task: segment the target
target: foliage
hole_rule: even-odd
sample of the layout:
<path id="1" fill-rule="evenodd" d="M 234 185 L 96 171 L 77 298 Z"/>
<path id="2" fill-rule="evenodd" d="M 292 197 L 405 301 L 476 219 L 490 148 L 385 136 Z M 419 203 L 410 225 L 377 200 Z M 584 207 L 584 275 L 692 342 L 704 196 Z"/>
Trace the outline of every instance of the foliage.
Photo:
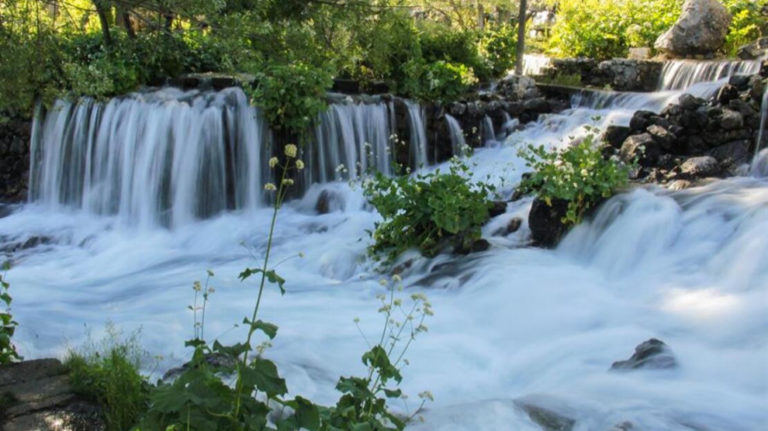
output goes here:
<path id="1" fill-rule="evenodd" d="M 616 161 L 604 159 L 594 140 L 594 135 L 589 134 L 584 139 L 560 151 L 548 151 L 542 146 L 530 146 L 520 153 L 529 167 L 533 168 L 533 173 L 521 182 L 520 189 L 524 192 L 532 192 L 551 206 L 552 199 L 560 199 L 568 201 L 567 213 L 562 222 L 567 225 L 574 225 L 580 222 L 586 210 L 590 209 L 612 195 L 618 189 L 626 185 L 630 168 Z"/>
<path id="2" fill-rule="evenodd" d="M 6 280 L 4 275 L 0 273 L 0 303 L 3 307 L 0 311 L 0 365 L 18 361 L 22 359 L 11 340 L 18 324 L 13 318 L 10 308 L 12 299 L 9 293 L 10 284 Z M 8 270 L 7 263 L 5 270 Z"/>
<path id="3" fill-rule="evenodd" d="M 331 76 L 328 71 L 300 61 L 296 61 L 289 64 L 274 63 L 267 66 L 263 72 L 257 76 L 258 83 L 252 95 L 255 103 L 263 109 L 265 117 L 275 129 L 285 129 L 298 133 L 306 129 L 326 107 L 325 98 L 325 90 L 331 86 Z"/>
<path id="4" fill-rule="evenodd" d="M 481 182 L 473 183 L 468 179 L 469 167 L 454 158 L 448 173 L 442 173 L 438 170 L 425 174 L 419 174 L 414 177 L 403 176 L 392 178 L 379 174 L 365 184 L 364 191 L 369 201 L 381 214 L 383 221 L 376 224 L 375 230 L 371 234 L 374 242 L 369 248 L 369 253 L 377 258 L 382 254 L 389 262 L 409 248 L 416 247 L 426 256 L 434 256 L 446 245 L 451 243 L 462 248 L 467 248 L 480 237 L 482 224 L 487 221 L 490 202 L 489 197 L 494 191 L 493 187 Z"/>
<path id="5" fill-rule="evenodd" d="M 514 68 L 516 57 L 517 27 L 507 24 L 502 24 L 483 33 L 480 43 L 480 50 L 485 59 L 489 63 L 491 76 L 497 77 L 503 75 L 508 71 Z"/>
<path id="6" fill-rule="evenodd" d="M 734 56 L 736 55 L 740 47 L 768 34 L 768 0 L 724 0 L 725 5 L 731 14 L 732 19 L 726 39 L 725 45 L 723 49 L 727 55 Z"/>
<path id="7" fill-rule="evenodd" d="M 126 431 L 135 425 L 147 407 L 150 386 L 139 372 L 140 364 L 141 350 L 138 346 L 136 334 L 122 340 L 120 334 L 109 325 L 107 337 L 101 346 L 89 346 L 84 348 L 82 352 L 70 351 L 64 362 L 69 371 L 70 381 L 76 393 L 102 407 L 107 430 L 112 431 Z"/>
<path id="8" fill-rule="evenodd" d="M 243 323 L 247 329 L 247 336 L 243 343 L 224 345 L 215 340 L 211 346 L 203 338 L 204 315 L 209 293 L 213 292 L 207 282 L 214 274 L 209 271 L 205 285 L 194 282 L 195 300 L 193 306 L 195 338 L 185 344 L 194 348 L 192 359 L 173 383 L 160 383 L 152 395 L 148 411 L 137 428 L 147 430 L 281 430 L 339 431 L 346 430 L 404 430 L 407 418 L 401 418 L 388 411 L 387 398 L 401 397 L 401 391 L 395 387 L 401 380 L 399 367 L 409 346 L 418 334 L 427 330 L 423 323 L 425 317 L 432 314 L 431 307 L 423 295 L 412 295 L 411 308 L 405 308 L 401 299 L 395 299 L 393 286 L 389 302 L 385 302 L 380 311 L 385 314 L 385 325 L 380 341 L 362 356 L 362 360 L 369 370 L 367 378 L 341 377 L 336 388 L 343 393 L 335 407 L 321 407 L 298 395 L 288 400 L 286 382 L 279 374 L 276 364 L 263 355 L 277 334 L 278 326 L 258 319 L 262 296 L 268 281 L 285 294 L 285 280 L 269 265 L 273 236 L 279 210 L 293 181 L 288 174 L 303 169 L 303 162 L 297 158 L 298 148 L 290 143 L 285 148 L 284 163 L 274 156 L 268 163 L 273 168 L 281 167 L 279 186 L 267 184 L 265 189 L 276 194 L 263 264 L 258 268 L 247 268 L 239 275 L 242 282 L 256 275 L 260 280 L 256 302 L 251 316 L 244 318 Z M 252 346 L 258 336 L 264 340 L 260 345 Z M 400 316 L 406 316 L 402 322 L 396 320 Z M 202 292 L 202 305 L 197 304 Z"/>
<path id="9" fill-rule="evenodd" d="M 557 19 L 548 42 L 548 51 L 553 55 L 565 57 L 588 57 L 598 59 L 606 59 L 614 57 L 626 57 L 629 47 L 638 46 L 652 47 L 656 38 L 673 24 L 679 16 L 682 0 L 650 0 L 641 2 L 626 0 L 566 0 L 559 2 Z"/>
<path id="10" fill-rule="evenodd" d="M 426 64 L 416 61 L 407 63 L 405 67 L 409 77 L 403 85 L 404 92 L 414 98 L 422 100 L 438 100 L 444 102 L 448 102 L 456 100 L 467 93 L 473 84 L 477 83 L 477 79 L 474 75 L 472 69 L 462 64 L 440 61 Z"/>

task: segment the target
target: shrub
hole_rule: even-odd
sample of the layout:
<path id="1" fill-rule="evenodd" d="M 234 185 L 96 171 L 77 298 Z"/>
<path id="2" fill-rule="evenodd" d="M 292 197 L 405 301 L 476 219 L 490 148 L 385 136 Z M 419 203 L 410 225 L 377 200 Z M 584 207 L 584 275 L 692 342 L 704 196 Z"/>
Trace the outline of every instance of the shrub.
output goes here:
<path id="1" fill-rule="evenodd" d="M 555 198 L 568 201 L 567 213 L 561 222 L 566 225 L 574 225 L 580 222 L 586 210 L 595 206 L 627 184 L 630 167 L 624 165 L 617 161 L 604 159 L 599 149 L 595 144 L 593 135 L 588 135 L 583 140 L 560 151 L 548 151 L 542 146 L 531 146 L 520 152 L 527 164 L 534 172 L 520 183 L 520 190 L 524 192 L 533 192 L 550 206 Z"/>
<path id="2" fill-rule="evenodd" d="M 147 408 L 150 386 L 139 372 L 141 352 L 135 334 L 123 340 L 119 332 L 115 331 L 113 327 L 109 326 L 107 337 L 101 346 L 88 346 L 82 352 L 70 351 L 64 363 L 69 371 L 70 381 L 76 393 L 86 399 L 94 402 L 102 408 L 108 431 L 125 431 L 131 429 L 138 421 Z"/>
<path id="3" fill-rule="evenodd" d="M 10 284 L 5 279 L 4 275 L 0 275 L 0 303 L 3 307 L 0 311 L 0 365 L 17 361 L 22 359 L 11 340 L 18 324 L 13 318 L 11 313 L 10 306 L 12 299 L 9 293 Z M 6 270 L 8 269 L 6 264 Z"/>
<path id="4" fill-rule="evenodd" d="M 364 192 L 369 201 L 381 215 L 384 220 L 376 224 L 375 229 L 371 234 L 374 242 L 369 248 L 370 255 L 378 259 L 383 255 L 387 261 L 392 261 L 409 248 L 417 248 L 426 256 L 434 256 L 445 246 L 450 244 L 465 249 L 480 237 L 482 225 L 487 221 L 491 195 L 494 191 L 493 187 L 481 182 L 473 183 L 466 177 L 470 168 L 455 159 L 448 173 L 434 172 L 411 177 L 403 176 L 392 178 L 379 174 L 365 184 Z"/>
<path id="5" fill-rule="evenodd" d="M 452 63 L 441 61 L 426 64 L 421 61 L 414 60 L 407 63 L 404 67 L 408 74 L 408 78 L 402 88 L 407 95 L 420 100 L 450 102 L 458 99 L 466 94 L 474 84 L 478 81 L 472 69 L 462 64 Z"/>
<path id="6" fill-rule="evenodd" d="M 725 45 L 723 49 L 727 55 L 735 56 L 740 47 L 768 34 L 768 0 L 725 0 L 724 2 L 732 16 L 732 19 L 726 39 Z"/>
<path id="7" fill-rule="evenodd" d="M 491 75 L 495 77 L 499 77 L 514 67 L 516 59 L 516 49 L 517 31 L 516 27 L 508 24 L 503 24 L 499 26 L 488 30 L 483 35 L 480 42 L 480 50 L 489 65 Z"/>

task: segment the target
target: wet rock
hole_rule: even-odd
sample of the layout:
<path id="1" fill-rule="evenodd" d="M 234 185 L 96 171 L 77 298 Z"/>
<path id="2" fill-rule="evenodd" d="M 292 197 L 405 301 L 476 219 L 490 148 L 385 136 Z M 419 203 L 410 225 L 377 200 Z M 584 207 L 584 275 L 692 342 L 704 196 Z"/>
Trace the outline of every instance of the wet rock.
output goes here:
<path id="1" fill-rule="evenodd" d="M 625 139 L 629 136 L 630 130 L 628 127 L 611 125 L 607 127 L 605 131 L 603 136 L 603 140 L 608 143 L 611 147 L 620 148 Z"/>
<path id="2" fill-rule="evenodd" d="M 471 252 L 477 252 L 486 251 L 491 248 L 491 244 L 486 240 L 481 238 L 473 243 L 471 248 Z"/>
<path id="3" fill-rule="evenodd" d="M 729 84 L 724 84 L 719 90 L 716 96 L 717 101 L 722 104 L 726 104 L 730 102 L 730 101 L 739 97 L 739 89 L 733 85 Z"/>
<path id="4" fill-rule="evenodd" d="M 734 111 L 730 109 L 723 109 L 721 114 L 718 117 L 718 121 L 721 128 L 725 130 L 732 130 L 742 128 L 744 125 L 744 116 L 740 112 Z"/>
<path id="5" fill-rule="evenodd" d="M 678 98 L 678 103 L 681 107 L 686 110 L 695 110 L 702 106 L 707 102 L 702 99 L 695 97 L 689 94 L 685 93 Z"/>
<path id="6" fill-rule="evenodd" d="M 706 177 L 716 175 L 720 173 L 720 166 L 717 160 L 711 156 L 701 156 L 697 157 L 693 157 L 686 160 L 680 167 L 680 176 L 686 178 Z"/>
<path id="7" fill-rule="evenodd" d="M 570 418 L 564 416 L 550 409 L 536 405 L 527 401 L 516 400 L 515 404 L 528 414 L 531 420 L 541 427 L 545 431 L 570 431 L 574 429 L 576 421 Z"/>
<path id="8" fill-rule="evenodd" d="M 205 363 L 215 370 L 222 370 L 233 371 L 236 366 L 236 362 L 232 357 L 219 353 L 209 353 L 204 356 Z M 165 383 L 171 383 L 189 368 L 193 366 L 191 361 L 180 366 L 170 369 L 163 375 L 161 381 Z"/>
<path id="9" fill-rule="evenodd" d="M 739 140 L 711 149 L 708 153 L 708 155 L 714 157 L 717 161 L 723 165 L 731 166 L 735 166 L 749 162 L 750 156 L 749 149 L 750 145 L 750 141 L 746 140 Z"/>
<path id="10" fill-rule="evenodd" d="M 730 14 L 723 4 L 716 0 L 686 0 L 683 6 L 681 15 L 674 25 L 657 39 L 653 47 L 660 51 L 675 56 L 684 57 L 699 54 L 713 53 L 723 45 L 731 20 Z"/>
<path id="11" fill-rule="evenodd" d="M 51 431 L 64 429 L 76 431 L 106 430 L 101 411 L 97 406 L 79 399 L 72 391 L 65 367 L 57 359 L 39 359 L 0 366 L 0 399 L 5 400 L 0 407 L 0 428 L 6 431 L 21 431 L 38 430 Z"/>
<path id="12" fill-rule="evenodd" d="M 336 211 L 344 210 L 344 201 L 342 196 L 337 192 L 325 189 L 321 192 L 315 205 L 315 209 L 318 214 L 325 214 Z"/>
<path id="13" fill-rule="evenodd" d="M 654 369 L 668 369 L 677 367 L 677 361 L 672 353 L 664 342 L 654 338 L 651 338 L 637 346 L 633 355 L 627 360 L 614 362 L 611 367 L 612 370 Z"/>
<path id="14" fill-rule="evenodd" d="M 676 142 L 677 138 L 676 136 L 663 127 L 658 125 L 653 124 L 647 127 L 647 131 L 653 138 L 656 143 L 664 150 L 668 152 L 673 151 L 675 142 Z"/>
<path id="15" fill-rule="evenodd" d="M 526 76 L 510 75 L 500 81 L 497 90 L 498 93 L 511 100 L 521 100 L 539 97 L 540 93 L 536 86 L 536 82 L 531 78 Z"/>
<path id="16" fill-rule="evenodd" d="M 506 236 L 513 233 L 517 232 L 520 228 L 522 224 L 523 220 L 518 217 L 513 217 L 505 226 L 498 229 L 493 233 L 493 236 Z"/>
<path id="17" fill-rule="evenodd" d="M 659 146 L 656 142 L 651 134 L 647 133 L 641 133 L 643 134 L 633 135 L 627 138 L 622 145 L 620 151 L 620 157 L 624 162 L 629 163 L 636 161 L 643 166 L 651 166 L 656 163 L 660 154 Z"/>
<path id="18" fill-rule="evenodd" d="M 453 102 L 449 107 L 448 109 L 450 114 L 455 117 L 459 117 L 463 115 L 464 115 L 467 110 L 467 108 L 466 104 L 458 102 Z"/>
<path id="19" fill-rule="evenodd" d="M 631 118 L 629 127 L 632 132 L 640 132 L 644 131 L 650 123 L 650 118 L 656 114 L 650 111 L 645 111 L 641 110 L 634 113 L 632 118 Z"/>
<path id="20" fill-rule="evenodd" d="M 489 210 L 489 217 L 495 217 L 499 215 L 504 214 L 506 211 L 507 206 L 507 202 L 503 201 L 493 201 Z"/>
<path id="21" fill-rule="evenodd" d="M 667 188 L 672 191 L 678 191 L 687 189 L 693 186 L 692 182 L 688 180 L 675 180 L 667 184 Z"/>
<path id="22" fill-rule="evenodd" d="M 525 111 L 541 114 L 539 113 L 546 113 L 550 111 L 550 107 L 549 103 L 546 98 L 540 97 L 527 100 L 523 103 L 523 107 Z"/>
<path id="23" fill-rule="evenodd" d="M 552 199 L 551 206 L 537 197 L 532 204 L 528 220 L 534 244 L 544 247 L 554 247 L 566 233 L 568 228 L 563 224 L 561 220 L 567 214 L 568 201 L 560 199 Z"/>

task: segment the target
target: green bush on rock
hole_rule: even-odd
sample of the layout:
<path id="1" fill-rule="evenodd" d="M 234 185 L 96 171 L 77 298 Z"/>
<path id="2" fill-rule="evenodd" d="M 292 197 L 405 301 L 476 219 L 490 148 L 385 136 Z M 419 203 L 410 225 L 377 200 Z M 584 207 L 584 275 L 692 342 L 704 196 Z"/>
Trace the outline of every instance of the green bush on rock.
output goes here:
<path id="1" fill-rule="evenodd" d="M 371 234 L 374 241 L 368 251 L 375 259 L 384 256 L 385 261 L 392 261 L 409 248 L 417 248 L 426 256 L 434 256 L 448 244 L 466 251 L 480 237 L 481 227 L 489 218 L 490 197 L 496 189 L 482 182 L 473 183 L 468 179 L 469 167 L 454 158 L 448 173 L 442 173 L 438 170 L 425 174 L 419 174 L 414 177 L 404 176 L 391 178 L 378 174 L 364 185 L 364 192 L 369 201 L 383 217 Z"/>
<path id="2" fill-rule="evenodd" d="M 520 153 L 529 167 L 533 168 L 533 173 L 521 182 L 520 190 L 527 193 L 531 192 L 551 207 L 554 200 L 567 201 L 567 212 L 561 220 L 562 225 L 572 226 L 579 223 L 587 210 L 595 206 L 627 184 L 630 167 L 613 160 L 605 160 L 595 142 L 594 135 L 589 134 L 579 142 L 559 151 L 548 151 L 542 146 L 529 146 Z"/>

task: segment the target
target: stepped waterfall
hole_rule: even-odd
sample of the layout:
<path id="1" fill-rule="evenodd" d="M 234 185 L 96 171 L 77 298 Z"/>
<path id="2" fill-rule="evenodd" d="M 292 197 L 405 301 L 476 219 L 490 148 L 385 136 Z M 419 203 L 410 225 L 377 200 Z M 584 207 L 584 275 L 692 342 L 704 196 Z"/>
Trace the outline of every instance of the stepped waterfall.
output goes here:
<path id="1" fill-rule="evenodd" d="M 440 255 L 429 259 L 410 253 L 400 263 L 404 294 L 425 293 L 436 314 L 426 322 L 430 331 L 414 343 L 403 372 L 403 391 L 412 396 L 429 389 L 435 396 L 412 430 L 541 430 L 521 406 L 530 405 L 570 420 L 572 430 L 761 430 L 768 424 L 768 230 L 768 96 L 765 92 L 752 172 L 677 192 L 653 185 L 637 185 L 610 199 L 552 250 L 530 247 L 527 219 L 532 197 L 507 202 L 507 210 L 482 228 L 491 249 L 466 256 Z M 61 101 L 36 116 L 32 141 L 29 201 L 0 219 L 0 247 L 15 264 L 7 278 L 14 287 L 14 316 L 20 323 L 15 339 L 26 357 L 63 356 L 67 348 L 101 336 L 108 320 L 128 333 L 139 330 L 143 349 L 163 357 L 147 373 L 180 365 L 190 355 L 182 342 L 192 336 L 192 283 L 213 269 L 216 292 L 207 303 L 205 335 L 226 342 L 242 339 L 243 327 L 232 327 L 250 313 L 257 286 L 239 281 L 237 275 L 265 252 L 271 211 L 263 184 L 273 180 L 268 163 L 278 139 L 239 88 L 209 91 L 163 88 L 139 92 L 106 101 Z M 406 100 L 400 116 L 391 98 L 331 103 L 310 132 L 312 144 L 299 155 L 307 166 L 297 181 L 297 195 L 280 210 L 271 251 L 287 284 L 284 297 L 277 289 L 264 291 L 261 319 L 280 325 L 280 335 L 264 354 L 277 363 L 290 391 L 323 404 L 338 399 L 334 386 L 339 376 L 365 373 L 359 353 L 382 331 L 375 296 L 385 292 L 376 264 L 365 257 L 369 231 L 382 219 L 366 202 L 359 184 L 367 172 L 393 173 L 393 143 L 397 130 L 409 130 L 407 159 L 412 169 L 446 169 L 429 147 L 426 108 Z M 674 62 L 666 63 L 656 93 L 595 92 L 573 96 L 570 108 L 521 125 L 516 118 L 505 118 L 501 130 L 482 130 L 489 144 L 476 148 L 467 161 L 475 178 L 494 183 L 503 198 L 510 197 L 523 174 L 529 170 L 517 152 L 528 143 L 556 149 L 608 125 L 628 125 L 635 110 L 660 111 L 686 93 L 709 98 L 734 74 L 755 74 L 760 62 Z M 677 369 L 610 371 L 612 362 L 630 357 L 636 344 L 653 337 L 664 341 L 676 357 Z M 460 124 L 446 115 L 457 155 L 466 143 Z M 392 405 L 406 415 L 415 404 Z M 328 199 L 327 211 L 318 211 L 319 198 Z"/>

